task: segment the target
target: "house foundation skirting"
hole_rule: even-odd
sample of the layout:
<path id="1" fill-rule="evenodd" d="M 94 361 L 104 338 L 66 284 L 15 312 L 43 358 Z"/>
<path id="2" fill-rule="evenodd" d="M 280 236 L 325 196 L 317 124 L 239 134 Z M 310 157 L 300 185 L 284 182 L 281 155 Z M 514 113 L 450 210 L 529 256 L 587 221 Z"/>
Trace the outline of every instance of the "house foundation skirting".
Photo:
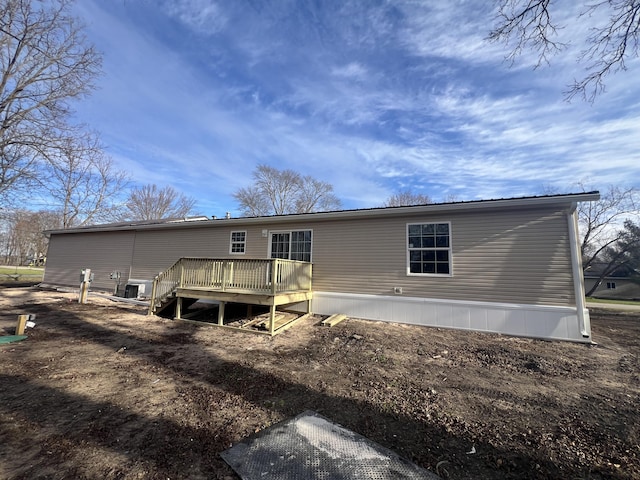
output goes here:
<path id="1" fill-rule="evenodd" d="M 585 325 L 581 325 L 580 317 L 577 307 L 516 304 L 451 300 L 393 296 L 384 296 L 314 291 L 312 310 L 316 314 L 329 315 L 340 313 L 351 317 L 358 318 L 446 328 L 451 328 L 546 339 L 591 343 L 588 310 L 584 310 Z M 589 336 L 582 335 L 585 329 Z"/>

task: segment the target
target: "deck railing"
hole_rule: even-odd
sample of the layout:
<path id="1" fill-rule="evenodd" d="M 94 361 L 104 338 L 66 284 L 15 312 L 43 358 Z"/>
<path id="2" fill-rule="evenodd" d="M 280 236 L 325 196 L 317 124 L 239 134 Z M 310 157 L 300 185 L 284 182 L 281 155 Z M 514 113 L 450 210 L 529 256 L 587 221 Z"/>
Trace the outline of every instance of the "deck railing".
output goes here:
<path id="1" fill-rule="evenodd" d="M 155 277 L 154 282 L 150 309 L 150 313 L 178 288 L 191 288 L 215 291 L 239 291 L 256 294 L 275 295 L 279 293 L 298 291 L 310 291 L 312 284 L 312 264 L 307 262 L 295 261 L 283 259 L 222 259 L 200 258 L 181 258 L 173 265 Z"/>

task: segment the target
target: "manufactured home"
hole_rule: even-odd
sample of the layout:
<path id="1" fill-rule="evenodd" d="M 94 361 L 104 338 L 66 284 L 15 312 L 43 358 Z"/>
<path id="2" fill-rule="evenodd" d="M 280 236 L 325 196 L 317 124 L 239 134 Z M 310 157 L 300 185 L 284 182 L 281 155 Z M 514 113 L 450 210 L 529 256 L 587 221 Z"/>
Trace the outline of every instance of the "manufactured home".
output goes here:
<path id="1" fill-rule="evenodd" d="M 571 194 L 259 217 L 121 223 L 51 231 L 44 284 L 77 287 L 81 270 L 89 268 L 93 275 L 92 290 L 116 291 L 135 287 L 139 295 L 152 298 L 151 312 L 172 298 L 179 318 L 182 300 L 208 299 L 217 301 L 256 304 L 312 312 L 323 315 L 342 314 L 357 318 L 583 342 L 591 342 L 589 315 L 585 303 L 576 209 L 578 202 L 599 200 L 598 192 Z"/>

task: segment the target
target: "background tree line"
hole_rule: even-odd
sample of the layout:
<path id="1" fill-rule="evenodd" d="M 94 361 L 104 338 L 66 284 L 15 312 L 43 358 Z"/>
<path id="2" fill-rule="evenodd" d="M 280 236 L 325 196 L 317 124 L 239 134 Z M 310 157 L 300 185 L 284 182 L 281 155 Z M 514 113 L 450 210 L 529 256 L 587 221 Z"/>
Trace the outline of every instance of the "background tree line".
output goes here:
<path id="1" fill-rule="evenodd" d="M 23 265 L 31 263 L 37 264 L 39 259 L 46 257 L 48 241 L 43 231 L 70 228 L 88 224 L 88 222 L 81 223 L 77 220 L 83 213 L 77 209 L 46 209 L 34 210 L 22 208 L 11 208 L 0 211 L 0 263 L 11 265 L 16 264 Z M 185 196 L 169 186 L 160 188 L 151 184 L 140 187 L 130 188 L 124 203 L 112 205 L 108 212 L 100 211 L 93 219 L 103 219 L 108 222 L 118 222 L 145 221 L 165 218 L 183 218 L 194 214 L 195 199 Z M 81 193 L 74 191 L 70 197 L 77 198 Z M 94 196 L 89 194 L 86 198 L 90 199 Z"/>

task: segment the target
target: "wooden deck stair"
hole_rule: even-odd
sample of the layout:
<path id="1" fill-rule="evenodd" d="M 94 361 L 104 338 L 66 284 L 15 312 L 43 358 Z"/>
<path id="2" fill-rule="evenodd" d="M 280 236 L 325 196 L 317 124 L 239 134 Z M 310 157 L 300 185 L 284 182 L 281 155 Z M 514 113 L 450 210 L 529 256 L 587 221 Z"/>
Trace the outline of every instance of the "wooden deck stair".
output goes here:
<path id="1" fill-rule="evenodd" d="M 268 333 L 272 335 L 280 332 L 275 318 L 277 306 L 306 302 L 306 312 L 310 314 L 312 294 L 312 263 L 279 259 L 223 259 L 201 258 L 181 258 L 174 265 L 154 278 L 149 314 L 173 313 L 175 319 L 181 319 L 182 311 L 199 299 L 215 300 L 219 302 L 218 321 L 217 326 L 231 328 L 224 323 L 224 313 L 226 302 L 243 303 L 251 305 L 264 305 L 270 307 L 270 316 Z"/>
<path id="2" fill-rule="evenodd" d="M 167 318 L 175 318 L 176 315 L 177 297 L 172 295 L 168 297 L 162 302 L 157 305 L 154 312 L 155 315 Z M 183 311 L 187 309 L 192 305 L 197 302 L 197 299 L 187 299 L 183 299 L 182 307 Z"/>

